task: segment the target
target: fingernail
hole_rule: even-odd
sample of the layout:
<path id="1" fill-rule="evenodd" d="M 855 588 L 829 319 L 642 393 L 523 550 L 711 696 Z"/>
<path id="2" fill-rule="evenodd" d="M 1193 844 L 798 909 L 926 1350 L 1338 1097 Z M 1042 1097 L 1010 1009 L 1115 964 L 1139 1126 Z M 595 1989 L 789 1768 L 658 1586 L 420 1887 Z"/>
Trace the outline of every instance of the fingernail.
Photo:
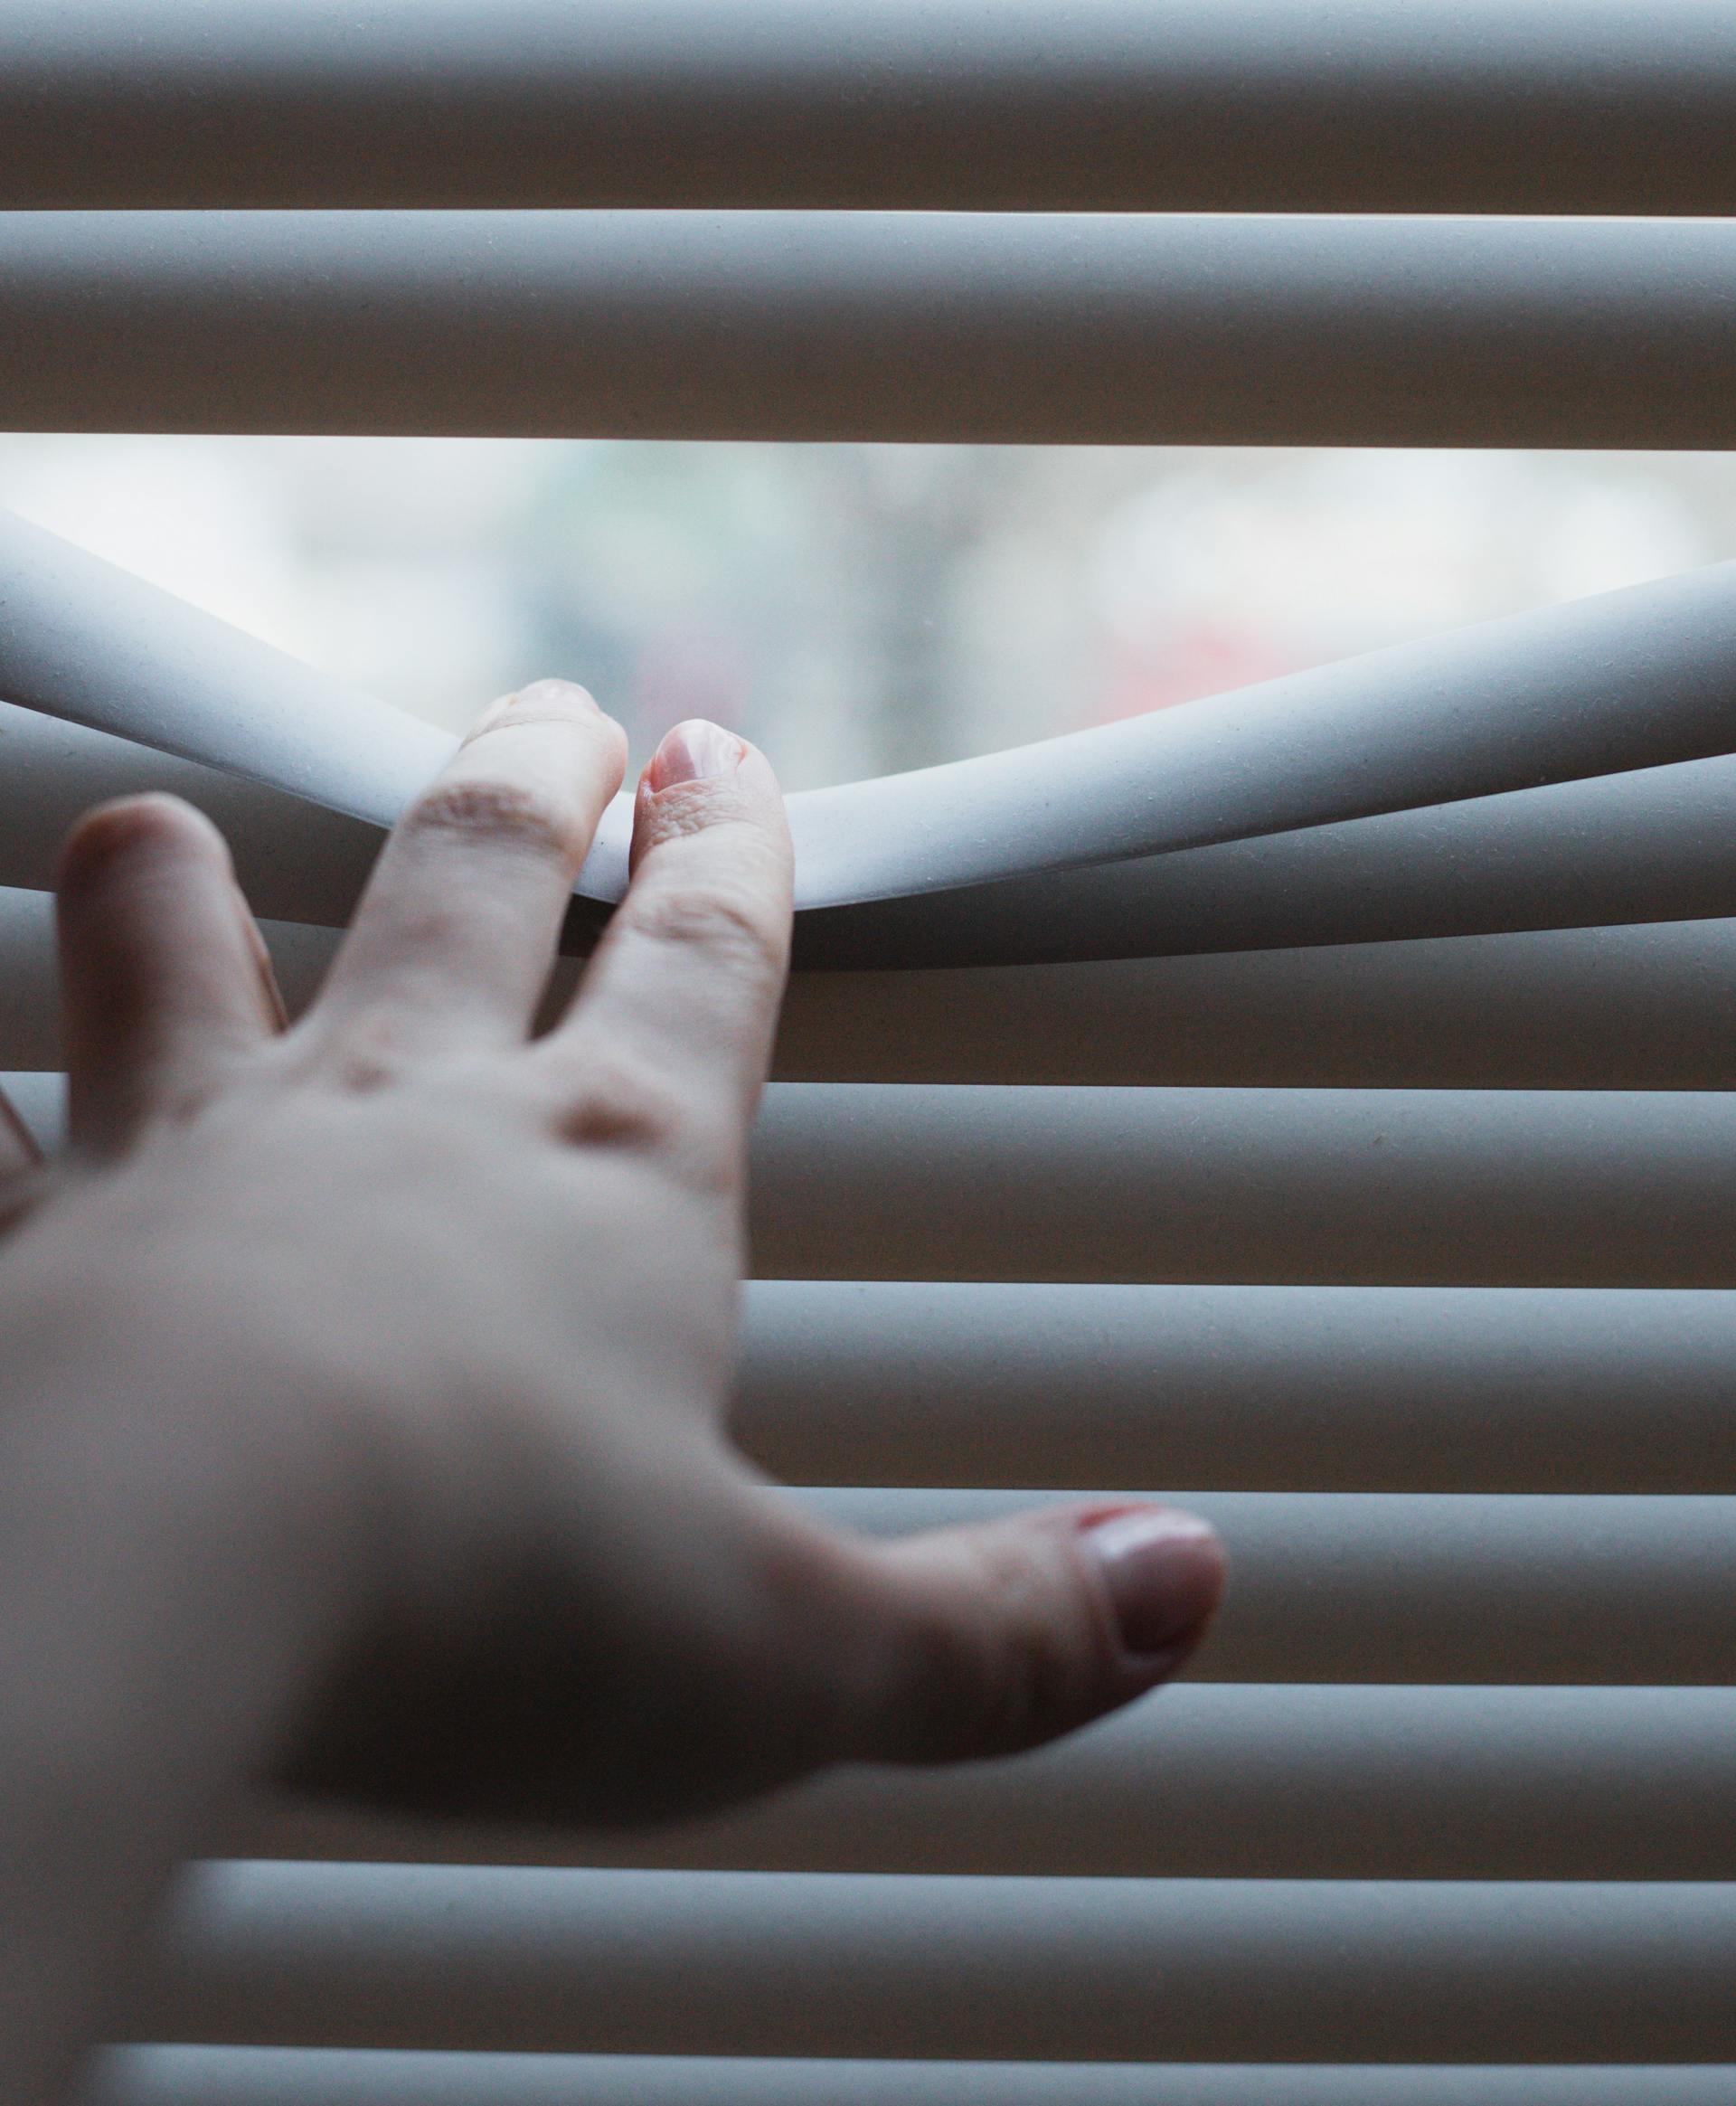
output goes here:
<path id="1" fill-rule="evenodd" d="M 664 738 L 645 770 L 646 783 L 656 792 L 684 782 L 724 777 L 738 768 L 746 750 L 742 741 L 706 720 L 691 720 L 675 727 Z"/>
<path id="2" fill-rule="evenodd" d="M 1118 1514 L 1084 1529 L 1083 1540 L 1100 1569 L 1125 1652 L 1144 1658 L 1175 1651 L 1199 1634 L 1216 1605 L 1222 1589 L 1225 1567 L 1222 1547 L 1212 1527 L 1195 1516 L 1169 1508 L 1147 1508 Z"/>
<path id="3" fill-rule="evenodd" d="M 518 708 L 540 702 L 548 706 L 564 704 L 571 707 L 588 705 L 590 710 L 602 713 L 593 695 L 578 684 L 554 678 L 541 678 L 495 699 L 475 722 L 468 736 L 473 738 L 493 728 Z"/>
<path id="4" fill-rule="evenodd" d="M 517 693 L 514 692 L 497 698 L 476 719 L 466 736 L 467 740 L 473 740 L 491 730 L 509 713 L 519 699 Z"/>
<path id="5" fill-rule="evenodd" d="M 570 707 L 587 707 L 600 713 L 600 706 L 589 690 L 578 683 L 556 677 L 544 676 L 529 683 L 507 701 L 522 704 L 539 702 L 548 704 L 564 704 Z"/>

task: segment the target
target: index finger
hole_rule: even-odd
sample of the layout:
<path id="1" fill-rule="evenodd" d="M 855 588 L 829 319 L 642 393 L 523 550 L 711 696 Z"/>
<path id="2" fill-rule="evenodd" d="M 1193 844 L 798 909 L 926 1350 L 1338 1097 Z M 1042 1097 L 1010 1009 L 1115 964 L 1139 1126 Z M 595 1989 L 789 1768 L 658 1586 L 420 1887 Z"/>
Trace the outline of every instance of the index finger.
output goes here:
<path id="1" fill-rule="evenodd" d="M 724 1114 L 743 1138 L 768 1069 L 789 956 L 794 858 L 781 795 L 769 762 L 755 748 L 715 725 L 695 721 L 670 732 L 646 769 L 637 796 L 631 882 L 566 1015 L 533 1054 L 560 1094 L 580 1093 L 597 1070 L 641 1077 L 695 1112 Z"/>

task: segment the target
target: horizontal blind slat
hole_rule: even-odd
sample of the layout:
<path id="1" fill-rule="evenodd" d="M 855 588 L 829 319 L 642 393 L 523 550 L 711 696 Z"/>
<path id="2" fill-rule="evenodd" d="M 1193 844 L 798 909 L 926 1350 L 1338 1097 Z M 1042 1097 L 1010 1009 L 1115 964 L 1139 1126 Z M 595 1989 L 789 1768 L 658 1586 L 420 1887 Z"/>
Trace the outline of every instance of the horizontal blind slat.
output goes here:
<path id="1" fill-rule="evenodd" d="M 1447 803 L 908 899 L 891 899 L 808 913 L 797 923 L 797 961 L 854 968 L 985 966 L 1207 953 L 1719 916 L 1736 910 L 1736 757 L 1721 756 Z"/>
<path id="2" fill-rule="evenodd" d="M 760 1280 L 749 1283 L 732 1431 L 750 1455 L 777 1478 L 818 1485 L 1016 1487 L 1170 1482 L 1231 1490 L 1650 1493 L 1736 1492 L 1736 1295 L 1716 1291 L 1156 1286 Z"/>
<path id="3" fill-rule="evenodd" d="M 42 212 L 0 215 L 0 378 L 14 428 L 934 442 L 1712 448 L 1736 441 L 1736 408 L 1722 383 L 1736 353 L 1736 227 L 1726 222 L 1183 214 Z"/>
<path id="4" fill-rule="evenodd" d="M 928 0 L 843 13 L 816 4 L 480 5 L 403 9 L 305 0 L 281 14 L 231 1 L 81 10 L 11 0 L 0 25 L 0 203 L 239 205 L 683 203 L 932 207 L 1261 208 L 1722 212 L 1736 199 L 1722 151 L 1736 93 L 1736 37 L 1721 10 L 1675 0 L 1640 14 L 1581 0 L 1461 6 L 1363 0 L 1316 18 L 1269 0 L 1145 5 Z"/>
<path id="5" fill-rule="evenodd" d="M 797 972 L 786 996 L 772 1072 L 787 1081 L 1124 1086 L 1423 1087 L 1552 1089 L 1725 1089 L 1736 1081 L 1736 919 L 1710 919 L 1084 963 L 867 972 Z M 929 896 L 944 911 L 950 895 Z"/>
<path id="6" fill-rule="evenodd" d="M 1736 1690 L 1181 1685 L 1066 1742 L 1020 1760 L 940 1770 L 837 1772 L 736 1815 L 643 1835 L 539 1835 L 455 1824 L 408 1824 L 311 1804 L 261 1807 L 240 1829 L 238 1849 L 273 1857 L 913 1873 L 1313 1878 L 1728 1879 L 1736 1876 Z"/>
<path id="7" fill-rule="evenodd" d="M 0 511 L 0 572 L 6 618 L 0 637 L 0 691 L 7 701 L 261 782 L 373 823 L 386 823 L 457 749 L 454 736 L 320 673 L 288 654 L 18 516 Z M 0 253 L 17 225 L 0 213 Z"/>
<path id="8" fill-rule="evenodd" d="M 100 2058 L 92 2106 L 1727 2106 L 1736 2092 L 1736 2065 L 1616 2067 L 1210 2064 L 1140 2065 L 827 2061 L 640 2056 L 613 2057 L 182 2046 L 118 2049 Z"/>
<path id="9" fill-rule="evenodd" d="M 1731 1885 L 868 1878 L 823 1875 L 687 1874 L 242 1863 L 203 1865 L 184 1880 L 168 1925 L 163 1976 L 126 2031 L 191 2042 L 679 2053 L 1116 2060 L 1702 2061 L 1736 2058 L 1736 1888 Z"/>
<path id="10" fill-rule="evenodd" d="M 1284 1283 L 1709 1287 L 1736 1283 L 1736 1097 L 1722 1092 L 1051 1089 L 926 1085 L 778 1084 L 769 1091 L 755 1133 L 750 1219 L 754 1270 L 765 1277 Z"/>

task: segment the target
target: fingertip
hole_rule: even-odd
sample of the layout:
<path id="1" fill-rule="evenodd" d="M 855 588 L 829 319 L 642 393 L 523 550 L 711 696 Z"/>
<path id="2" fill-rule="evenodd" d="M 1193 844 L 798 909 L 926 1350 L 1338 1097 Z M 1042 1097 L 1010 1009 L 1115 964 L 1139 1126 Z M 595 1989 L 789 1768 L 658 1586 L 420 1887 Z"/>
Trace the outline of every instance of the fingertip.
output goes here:
<path id="1" fill-rule="evenodd" d="M 560 676 L 543 675 L 531 681 L 503 700 L 507 706 L 543 704 L 593 711 L 599 715 L 607 714 L 592 692 L 581 684 Z"/>
<path id="2" fill-rule="evenodd" d="M 590 690 L 577 683 L 552 676 L 539 678 L 496 698 L 476 720 L 461 743 L 467 749 L 489 733 L 514 727 L 555 723 L 575 725 L 599 736 L 611 750 L 616 788 L 619 785 L 627 766 L 628 741 L 625 728 L 605 710 Z"/>
<path id="3" fill-rule="evenodd" d="M 640 776 L 635 804 L 635 824 L 630 864 L 636 874 L 652 848 L 744 821 L 787 872 L 792 855 L 782 795 L 769 761 L 758 747 L 710 721 L 695 719 L 675 725 L 662 740 Z"/>
<path id="4" fill-rule="evenodd" d="M 81 890 L 137 854 L 163 852 L 203 854 L 227 871 L 233 870 L 226 840 L 212 821 L 187 801 L 164 792 L 146 792 L 103 803 L 84 813 L 73 825 L 61 845 L 55 875 L 55 890 L 63 893 Z"/>
<path id="5" fill-rule="evenodd" d="M 1174 1507 L 1149 1506 L 1090 1511 L 1081 1517 L 1076 1541 L 1104 1598 L 1124 1660 L 1135 1670 L 1149 1667 L 1156 1679 L 1168 1673 L 1198 1644 L 1221 1601 L 1227 1579 L 1227 1562 L 1221 1540 L 1204 1519 Z"/>
<path id="6" fill-rule="evenodd" d="M 277 1014 L 265 992 L 263 972 L 248 947 L 258 940 L 222 835 L 201 811 L 178 798 L 155 793 L 117 800 L 88 812 L 70 833 L 59 862 L 57 910 L 63 1036 L 70 1082 L 71 1139 L 76 1150 L 99 1156 L 124 1151 L 156 1118 L 183 1115 L 213 1091 L 231 1062 L 277 1025 Z"/>

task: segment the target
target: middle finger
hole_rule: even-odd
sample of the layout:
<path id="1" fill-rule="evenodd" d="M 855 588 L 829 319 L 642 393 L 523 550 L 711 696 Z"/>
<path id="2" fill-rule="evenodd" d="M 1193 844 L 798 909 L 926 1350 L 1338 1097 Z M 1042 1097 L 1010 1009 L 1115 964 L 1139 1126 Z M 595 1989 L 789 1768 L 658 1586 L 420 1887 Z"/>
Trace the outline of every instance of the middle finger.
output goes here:
<path id="1" fill-rule="evenodd" d="M 328 1042 L 384 1041 L 402 1058 L 514 1043 L 525 1034 L 548 972 L 561 918 L 603 810 L 622 781 L 626 736 L 581 687 L 544 679 L 493 705 L 446 769 L 400 819 L 378 862 L 308 1025 L 312 1033 Z"/>

